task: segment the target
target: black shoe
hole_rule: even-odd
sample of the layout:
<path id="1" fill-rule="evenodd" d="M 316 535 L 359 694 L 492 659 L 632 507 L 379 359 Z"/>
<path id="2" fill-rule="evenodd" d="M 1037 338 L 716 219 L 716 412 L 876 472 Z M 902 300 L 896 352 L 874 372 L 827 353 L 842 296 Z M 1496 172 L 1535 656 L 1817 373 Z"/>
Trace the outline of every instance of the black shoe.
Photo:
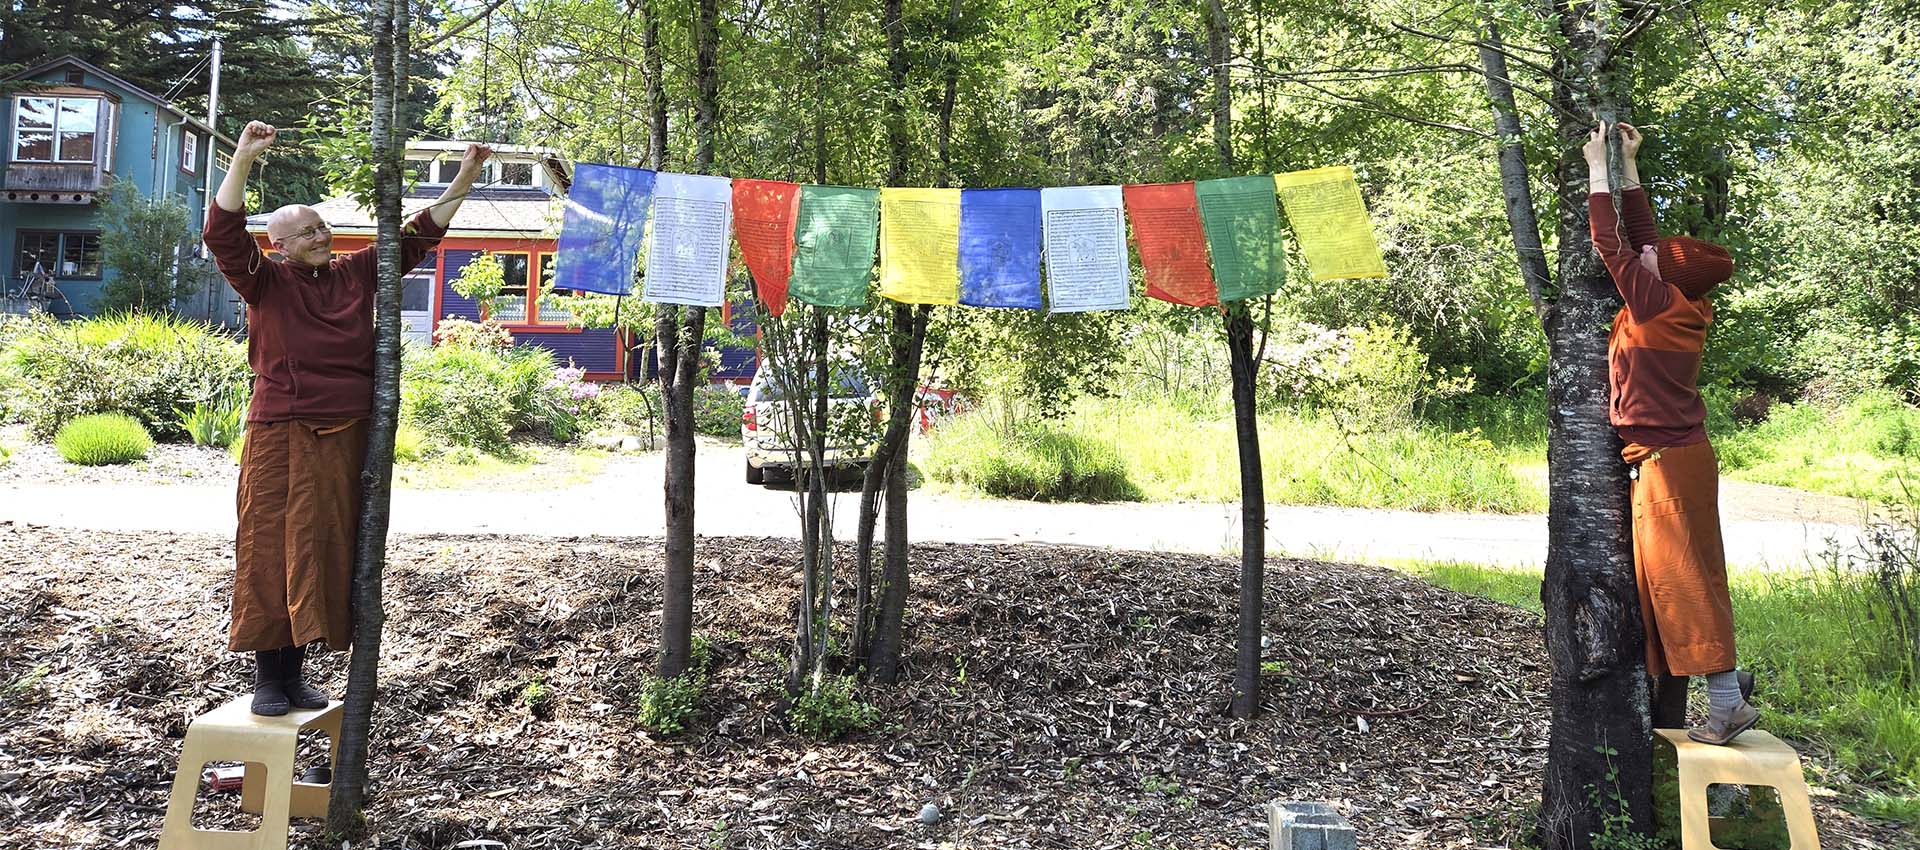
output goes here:
<path id="1" fill-rule="evenodd" d="M 302 679 L 302 667 L 306 654 L 306 646 L 294 646 L 281 651 L 280 656 L 283 691 L 292 707 L 307 710 L 324 708 L 330 703 L 327 694 L 305 683 Z"/>
<path id="2" fill-rule="evenodd" d="M 264 716 L 280 716 L 286 714 L 290 707 L 289 697 L 283 687 L 281 651 L 255 651 L 256 672 L 254 676 L 254 690 L 251 706 L 252 714 Z"/>

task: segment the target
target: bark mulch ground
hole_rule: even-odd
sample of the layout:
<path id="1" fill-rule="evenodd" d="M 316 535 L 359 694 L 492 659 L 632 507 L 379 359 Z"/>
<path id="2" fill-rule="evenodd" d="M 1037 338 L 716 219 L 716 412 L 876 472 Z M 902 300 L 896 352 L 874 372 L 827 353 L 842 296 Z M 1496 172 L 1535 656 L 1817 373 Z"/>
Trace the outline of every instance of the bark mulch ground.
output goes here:
<path id="1" fill-rule="evenodd" d="M 917 547 L 905 682 L 868 691 L 882 724 L 836 743 L 815 743 L 789 730 L 781 687 L 798 578 L 790 540 L 702 539 L 697 570 L 697 630 L 712 639 L 718 660 L 692 731 L 671 739 L 651 736 L 636 724 L 641 676 L 652 664 L 660 594 L 658 540 L 429 537 L 396 538 L 390 565 L 382 699 L 375 718 L 373 846 L 391 848 L 1264 848 L 1261 806 L 1272 799 L 1331 800 L 1358 825 L 1363 848 L 1512 847 L 1538 795 L 1546 729 L 1544 656 L 1533 616 L 1382 569 L 1303 561 L 1271 562 L 1263 715 L 1249 723 L 1224 716 L 1237 564 L 1226 559 L 1053 547 L 932 545 Z M 208 536 L 83 532 L 0 524 L 0 848 L 152 847 L 183 734 L 191 718 L 244 691 L 247 661 L 223 650 L 232 541 Z M 1902 835 L 1822 804 L 1822 831 L 1829 847 L 1901 847 Z M 235 794 L 208 797 L 207 823 L 236 823 Z M 294 846 L 319 847 L 314 824 L 299 823 Z M 343 653 L 319 662 L 337 689 Z M 931 826 L 917 819 L 928 802 L 940 809 Z"/>

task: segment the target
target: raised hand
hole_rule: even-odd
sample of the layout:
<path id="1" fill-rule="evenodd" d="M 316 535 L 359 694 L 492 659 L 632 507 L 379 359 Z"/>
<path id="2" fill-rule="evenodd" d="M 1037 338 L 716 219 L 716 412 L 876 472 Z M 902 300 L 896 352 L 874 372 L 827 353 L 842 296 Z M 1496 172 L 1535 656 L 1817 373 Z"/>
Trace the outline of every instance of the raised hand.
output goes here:
<path id="1" fill-rule="evenodd" d="M 494 154 L 489 146 L 476 143 L 469 146 L 466 150 L 461 160 L 461 171 L 468 174 L 477 175 L 481 167 Z"/>
<path id="2" fill-rule="evenodd" d="M 250 121 L 243 130 L 236 146 L 235 156 L 250 158 L 256 157 L 272 145 L 277 139 L 277 131 L 274 126 L 258 121 Z"/>

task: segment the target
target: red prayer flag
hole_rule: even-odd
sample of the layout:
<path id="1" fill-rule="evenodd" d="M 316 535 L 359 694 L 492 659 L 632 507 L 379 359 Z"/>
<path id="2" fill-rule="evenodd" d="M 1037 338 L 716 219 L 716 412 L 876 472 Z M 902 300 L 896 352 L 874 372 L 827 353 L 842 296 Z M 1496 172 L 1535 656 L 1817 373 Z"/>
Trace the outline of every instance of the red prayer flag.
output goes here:
<path id="1" fill-rule="evenodd" d="M 744 261 L 755 282 L 758 296 L 766 305 L 771 315 L 780 316 L 786 309 L 795 243 L 794 230 L 800 196 L 799 184 L 781 181 L 736 179 L 732 181 L 734 230 Z"/>
<path id="2" fill-rule="evenodd" d="M 1193 182 L 1124 185 L 1122 194 L 1147 285 L 1147 295 L 1168 302 L 1192 306 L 1210 306 L 1218 303 L 1218 289 L 1210 268 L 1206 237 Z"/>

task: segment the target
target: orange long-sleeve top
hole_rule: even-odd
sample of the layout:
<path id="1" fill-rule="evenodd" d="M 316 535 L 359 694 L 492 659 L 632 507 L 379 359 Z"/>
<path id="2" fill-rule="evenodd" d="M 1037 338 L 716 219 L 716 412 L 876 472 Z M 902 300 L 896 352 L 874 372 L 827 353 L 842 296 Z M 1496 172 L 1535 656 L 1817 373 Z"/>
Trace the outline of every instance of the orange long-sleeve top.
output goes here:
<path id="1" fill-rule="evenodd" d="M 377 257 L 374 244 L 318 267 L 265 257 L 245 226 L 245 212 L 230 212 L 212 203 L 202 237 L 224 278 L 248 306 L 248 360 L 254 375 L 248 422 L 275 422 L 298 419 L 332 421 L 365 417 L 370 413 L 374 364 L 373 304 L 377 278 Z M 402 269 L 418 265 L 446 233 L 424 209 L 403 228 Z"/>
<path id="2" fill-rule="evenodd" d="M 1629 189 L 1621 196 L 1621 216 L 1616 218 L 1610 194 L 1598 191 L 1588 197 L 1593 242 L 1625 302 L 1614 321 L 1609 341 L 1610 380 L 1610 420 L 1624 441 L 1652 447 L 1678 447 L 1706 441 L 1706 408 L 1697 386 L 1706 336 L 1714 311 L 1707 298 L 1688 299 L 1681 290 L 1641 264 L 1640 247 L 1656 244 L 1659 235 L 1645 190 Z"/>

